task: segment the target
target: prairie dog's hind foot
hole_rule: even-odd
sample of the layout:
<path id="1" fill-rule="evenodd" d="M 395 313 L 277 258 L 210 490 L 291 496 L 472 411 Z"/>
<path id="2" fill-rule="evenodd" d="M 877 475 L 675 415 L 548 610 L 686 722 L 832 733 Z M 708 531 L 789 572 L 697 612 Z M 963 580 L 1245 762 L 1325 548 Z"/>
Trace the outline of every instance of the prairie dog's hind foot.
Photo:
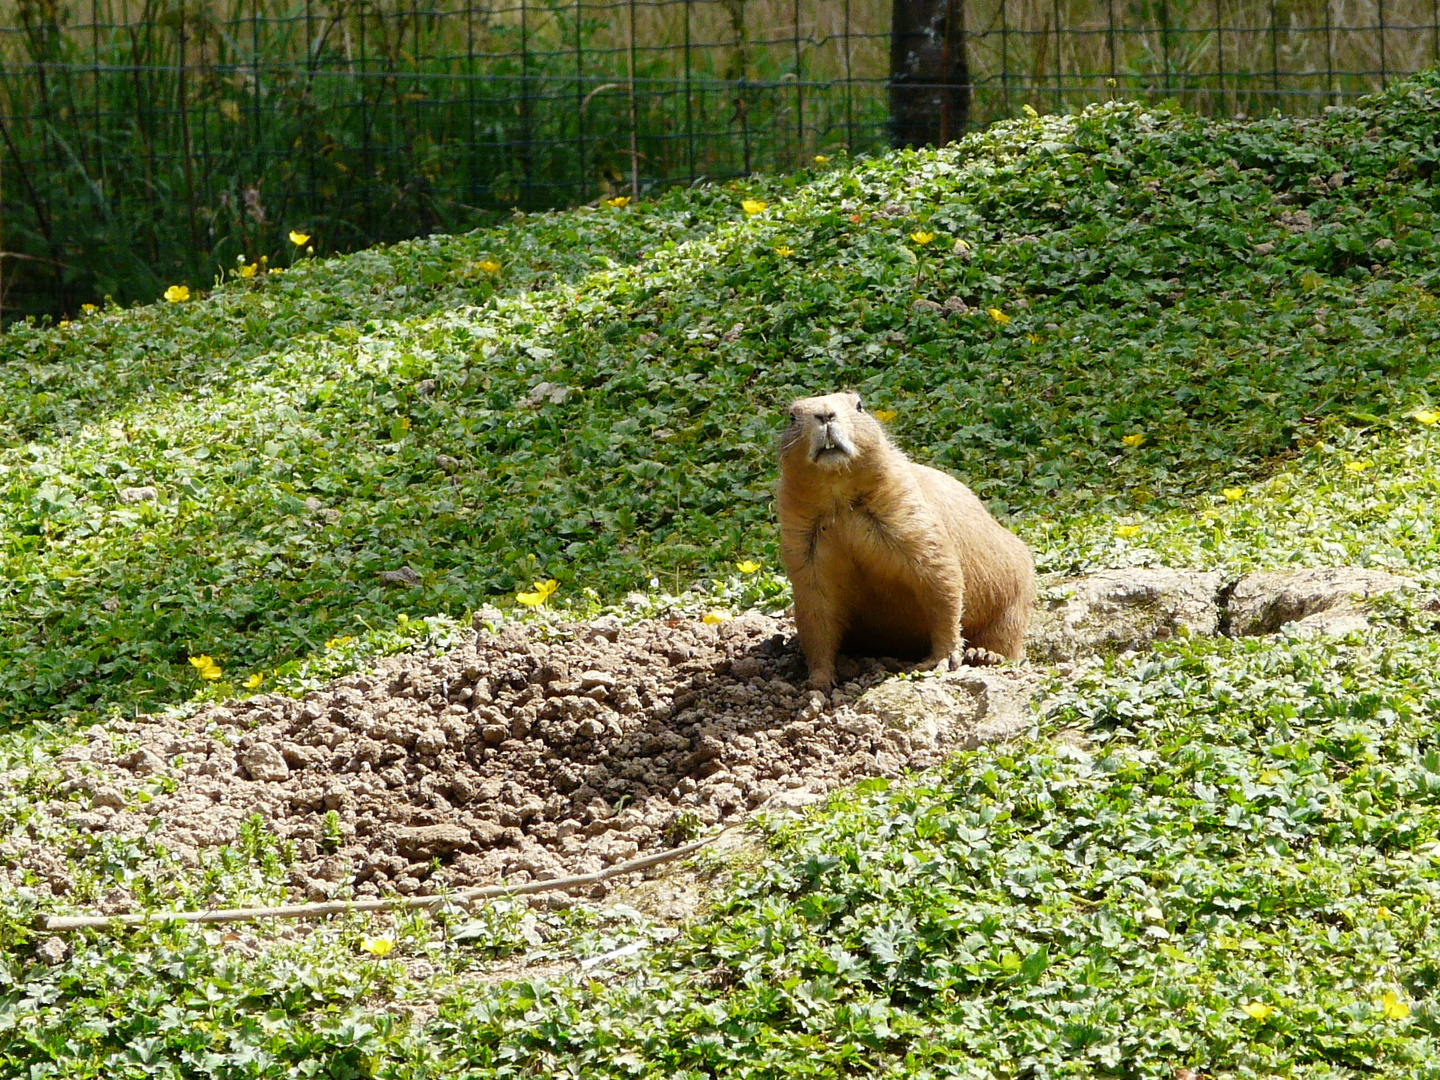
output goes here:
<path id="1" fill-rule="evenodd" d="M 1007 657 L 992 650 L 980 647 L 970 647 L 965 650 L 963 659 L 966 666 L 997 666 L 1007 662 Z"/>

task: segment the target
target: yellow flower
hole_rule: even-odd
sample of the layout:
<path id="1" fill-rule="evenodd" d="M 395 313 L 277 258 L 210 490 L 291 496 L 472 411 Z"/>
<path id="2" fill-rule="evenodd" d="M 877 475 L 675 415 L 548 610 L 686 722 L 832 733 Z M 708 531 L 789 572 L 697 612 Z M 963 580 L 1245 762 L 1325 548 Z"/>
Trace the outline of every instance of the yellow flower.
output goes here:
<path id="1" fill-rule="evenodd" d="M 1115 528 L 1115 535 L 1122 538 L 1130 538 L 1136 536 L 1141 530 L 1139 525 L 1120 525 Z"/>
<path id="2" fill-rule="evenodd" d="M 490 259 L 486 259 L 475 263 L 477 269 L 484 273 L 493 275 L 501 269 L 501 264 Z"/>
<path id="3" fill-rule="evenodd" d="M 1011 317 L 1006 314 L 998 308 L 988 308 L 988 313 L 995 322 L 1003 325 L 1011 322 Z"/>
<path id="4" fill-rule="evenodd" d="M 248 677 L 243 684 L 247 689 L 254 689 L 260 686 L 264 678 L 263 674 L 257 672 Z"/>
<path id="5" fill-rule="evenodd" d="M 395 941 L 393 937 L 387 936 L 363 937 L 359 947 L 364 951 L 376 957 L 383 957 L 390 953 L 395 947 Z"/>
<path id="6" fill-rule="evenodd" d="M 1222 490 L 1222 494 L 1227 501 L 1232 502 L 1241 500 L 1245 494 L 1245 489 L 1238 487 L 1227 487 Z"/>
<path id="7" fill-rule="evenodd" d="M 187 285 L 172 285 L 164 292 L 164 299 L 172 303 L 180 303 L 188 300 L 190 296 L 190 292 Z"/>
<path id="8" fill-rule="evenodd" d="M 258 266 L 252 263 L 240 266 L 239 273 L 242 278 L 252 278 L 256 275 Z"/>
<path id="9" fill-rule="evenodd" d="M 548 598 L 558 589 L 558 582 L 552 578 L 548 580 L 532 582 L 532 592 L 521 592 L 517 594 L 516 600 L 525 606 L 534 607 L 544 604 Z"/>
<path id="10" fill-rule="evenodd" d="M 1270 1017 L 1275 1011 L 1272 1006 L 1259 1002 L 1249 1002 L 1241 1007 L 1244 1012 L 1251 1018 L 1258 1021 L 1263 1021 Z"/>
<path id="11" fill-rule="evenodd" d="M 1143 444 L 1146 437 L 1143 433 L 1133 433 L 1122 437 L 1121 441 L 1126 446 L 1134 448 Z"/>
<path id="12" fill-rule="evenodd" d="M 701 621 L 706 625 L 718 625 L 728 620 L 731 617 L 726 613 L 716 611 L 705 614 Z"/>
<path id="13" fill-rule="evenodd" d="M 1397 1020 L 1404 1019 L 1410 1015 L 1410 1008 L 1407 1003 L 1401 1001 L 1393 991 L 1389 991 L 1382 995 L 1380 1003 L 1383 1013 L 1387 1018 Z"/>
<path id="14" fill-rule="evenodd" d="M 971 251 L 971 245 L 963 239 L 957 238 L 954 243 L 953 248 L 954 252 L 958 254 L 963 254 Z"/>
<path id="15" fill-rule="evenodd" d="M 1410 414 L 1413 418 L 1423 425 L 1430 426 L 1440 422 L 1440 411 L 1421 409 Z"/>
<path id="16" fill-rule="evenodd" d="M 1033 344 L 1038 344 L 1042 340 L 1039 334 L 1030 331 L 1027 335 L 1028 340 Z"/>
<path id="17" fill-rule="evenodd" d="M 1352 461 L 1345 464 L 1346 471 L 1358 474 L 1370 468 L 1371 462 L 1367 461 Z"/>
<path id="18" fill-rule="evenodd" d="M 762 564 L 749 560 L 736 562 L 736 567 L 743 573 L 748 574 L 752 574 L 756 572 L 760 569 Z"/>
<path id="19" fill-rule="evenodd" d="M 60 330 L 68 327 L 71 325 L 71 321 L 67 319 L 63 319 L 58 322 L 57 326 Z"/>
<path id="20" fill-rule="evenodd" d="M 622 208 L 630 203 L 630 197 L 623 195 L 604 200 L 605 204 L 614 208 Z"/>
<path id="21" fill-rule="evenodd" d="M 353 641 L 353 636 L 348 635 L 327 640 L 324 644 L 325 649 L 331 649 L 343 646 Z"/>
<path id="22" fill-rule="evenodd" d="M 936 235 L 934 232 L 922 231 L 917 231 L 909 234 L 909 238 L 918 245 L 922 246 L 927 245 L 933 241 Z"/>
<path id="23" fill-rule="evenodd" d="M 215 680 L 221 678 L 222 671 L 219 665 L 208 655 L 203 654 L 188 658 L 191 665 L 195 667 L 200 678 L 207 680 Z"/>
<path id="24" fill-rule="evenodd" d="M 305 246 L 311 238 L 311 234 L 305 234 L 291 229 L 288 237 L 291 243 L 297 247 Z"/>
<path id="25" fill-rule="evenodd" d="M 85 303 L 81 305 L 81 312 L 84 314 L 92 314 L 98 311 L 98 306 L 92 303 Z"/>
<path id="26" fill-rule="evenodd" d="M 782 257 L 787 257 L 793 254 L 794 250 L 787 245 L 782 244 L 774 248 L 776 254 Z"/>
<path id="27" fill-rule="evenodd" d="M 816 164 L 827 164 L 830 159 L 828 155 L 816 154 L 813 159 Z"/>
<path id="28" fill-rule="evenodd" d="M 766 207 L 767 203 L 762 200 L 746 199 L 741 202 L 741 209 L 748 215 L 755 215 L 761 213 Z"/>
<path id="29" fill-rule="evenodd" d="M 887 423 L 894 419 L 897 414 L 894 410 L 884 409 L 876 409 L 872 414 L 876 419 L 883 423 Z"/>

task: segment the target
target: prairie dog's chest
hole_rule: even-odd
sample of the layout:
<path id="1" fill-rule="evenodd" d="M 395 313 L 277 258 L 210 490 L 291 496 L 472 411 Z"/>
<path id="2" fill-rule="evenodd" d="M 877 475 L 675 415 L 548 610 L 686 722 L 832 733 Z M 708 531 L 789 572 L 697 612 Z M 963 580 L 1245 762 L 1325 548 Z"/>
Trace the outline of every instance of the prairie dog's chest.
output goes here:
<path id="1" fill-rule="evenodd" d="M 825 565 L 868 561 L 887 546 L 890 530 L 884 520 L 864 495 L 835 501 L 815 517 L 810 528 L 809 546 L 815 562 Z"/>

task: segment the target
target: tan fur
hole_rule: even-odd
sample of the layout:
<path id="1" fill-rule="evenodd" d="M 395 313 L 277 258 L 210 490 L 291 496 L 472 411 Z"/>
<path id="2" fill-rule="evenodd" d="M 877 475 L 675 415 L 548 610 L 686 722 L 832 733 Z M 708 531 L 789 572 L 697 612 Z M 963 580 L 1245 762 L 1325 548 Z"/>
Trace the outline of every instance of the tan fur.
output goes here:
<path id="1" fill-rule="evenodd" d="M 1034 601 L 1033 561 L 1025 544 L 996 521 L 968 487 L 946 474 L 914 463 L 895 447 L 852 392 L 796 400 L 789 408 L 791 423 L 782 436 L 778 500 L 782 557 L 793 587 L 797 625 L 813 688 L 828 689 L 834 681 L 837 652 L 922 659 L 924 666 L 959 665 L 968 642 L 984 660 L 987 652 L 1015 660 L 1023 658 L 1024 638 Z"/>

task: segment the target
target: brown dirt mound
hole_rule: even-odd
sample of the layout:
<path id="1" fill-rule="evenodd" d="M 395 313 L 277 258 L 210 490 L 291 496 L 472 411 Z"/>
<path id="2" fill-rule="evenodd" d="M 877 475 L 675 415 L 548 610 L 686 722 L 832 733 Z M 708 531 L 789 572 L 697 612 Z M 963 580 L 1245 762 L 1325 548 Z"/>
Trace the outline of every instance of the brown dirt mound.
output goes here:
<path id="1" fill-rule="evenodd" d="M 189 717 L 157 716 L 102 727 L 63 755 L 64 799 L 34 807 L 36 815 L 65 816 L 90 832 L 151 837 L 189 863 L 201 848 L 233 842 L 244 820 L 257 813 L 297 852 L 293 875 L 295 897 L 370 896 L 586 873 L 683 839 L 694 829 L 737 818 L 766 803 L 797 804 L 846 782 L 935 765 L 947 749 L 945 738 L 913 736 L 851 706 L 856 697 L 886 674 L 877 661 L 841 670 L 852 681 L 826 697 L 807 691 L 792 623 L 751 613 L 716 626 L 680 616 L 625 625 L 612 616 L 586 624 L 504 624 L 497 634 L 480 628 L 474 643 L 440 655 L 402 654 L 297 700 L 273 694 L 204 708 Z M 0 843 L 0 874 L 35 873 L 57 896 L 69 891 L 61 852 L 13 839 Z M 106 899 L 107 912 L 129 908 L 131 899 L 118 891 Z M 162 792 L 141 803 L 134 791 L 146 784 Z"/>

